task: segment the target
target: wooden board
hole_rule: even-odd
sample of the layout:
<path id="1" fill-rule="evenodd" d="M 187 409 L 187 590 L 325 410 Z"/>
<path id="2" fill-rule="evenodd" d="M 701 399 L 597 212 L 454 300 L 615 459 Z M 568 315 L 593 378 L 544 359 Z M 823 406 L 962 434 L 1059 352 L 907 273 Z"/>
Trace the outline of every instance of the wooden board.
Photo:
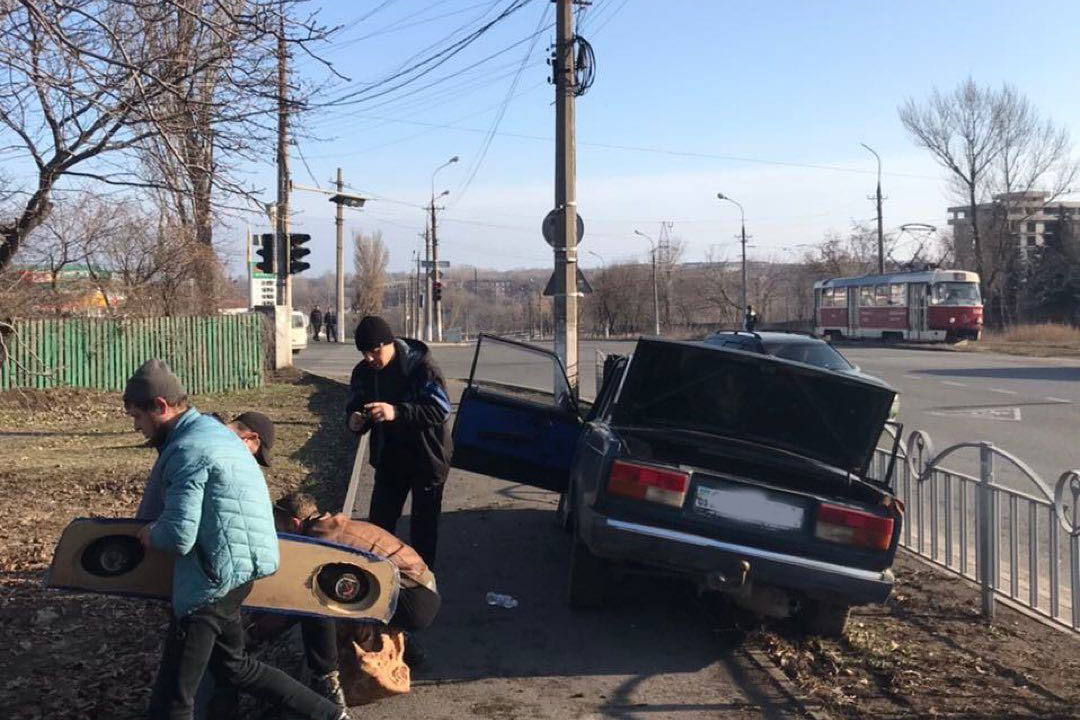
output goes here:
<path id="1" fill-rule="evenodd" d="M 244 603 L 244 607 L 288 614 L 321 616 L 336 619 L 373 620 L 387 622 L 395 611 L 400 580 L 397 568 L 389 561 L 356 549 L 298 535 L 280 534 L 280 567 L 274 575 L 257 580 Z M 136 537 L 147 521 L 127 519 L 82 519 L 73 520 L 65 529 L 55 551 L 44 585 L 49 588 L 169 600 L 171 596 L 173 559 L 157 550 L 143 550 Z"/>

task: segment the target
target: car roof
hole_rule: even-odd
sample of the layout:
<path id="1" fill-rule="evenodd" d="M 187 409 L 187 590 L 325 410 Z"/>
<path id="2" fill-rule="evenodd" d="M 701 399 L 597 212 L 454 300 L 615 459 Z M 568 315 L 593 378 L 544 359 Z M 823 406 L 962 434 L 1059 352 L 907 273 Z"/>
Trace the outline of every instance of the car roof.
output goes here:
<path id="1" fill-rule="evenodd" d="M 755 336 L 764 342 L 783 342 L 787 344 L 829 344 L 825 341 L 804 333 L 777 331 L 757 331 L 753 333 L 749 333 L 745 331 L 718 331 L 712 336 L 726 335 L 744 337 L 750 338 Z"/>

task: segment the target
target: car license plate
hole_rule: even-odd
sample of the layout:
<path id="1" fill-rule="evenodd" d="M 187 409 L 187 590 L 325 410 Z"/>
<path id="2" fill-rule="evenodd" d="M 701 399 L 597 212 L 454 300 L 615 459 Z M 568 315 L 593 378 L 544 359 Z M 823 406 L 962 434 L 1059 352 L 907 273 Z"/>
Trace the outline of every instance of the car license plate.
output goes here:
<path id="1" fill-rule="evenodd" d="M 699 513 L 733 520 L 749 524 L 776 529 L 799 529 L 803 524 L 804 509 L 794 504 L 770 498 L 762 491 L 754 489 L 734 489 L 699 486 L 695 498 L 695 509 Z"/>

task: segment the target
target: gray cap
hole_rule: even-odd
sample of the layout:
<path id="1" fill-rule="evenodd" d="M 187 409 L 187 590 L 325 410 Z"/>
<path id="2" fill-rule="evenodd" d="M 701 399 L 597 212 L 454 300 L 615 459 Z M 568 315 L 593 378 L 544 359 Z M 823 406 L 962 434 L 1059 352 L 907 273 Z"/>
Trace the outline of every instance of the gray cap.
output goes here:
<path id="1" fill-rule="evenodd" d="M 175 401 L 186 396 L 187 392 L 180 380 L 163 360 L 154 358 L 147 361 L 131 376 L 126 385 L 123 398 L 125 404 L 147 404 L 157 397 L 162 397 L 169 401 Z"/>

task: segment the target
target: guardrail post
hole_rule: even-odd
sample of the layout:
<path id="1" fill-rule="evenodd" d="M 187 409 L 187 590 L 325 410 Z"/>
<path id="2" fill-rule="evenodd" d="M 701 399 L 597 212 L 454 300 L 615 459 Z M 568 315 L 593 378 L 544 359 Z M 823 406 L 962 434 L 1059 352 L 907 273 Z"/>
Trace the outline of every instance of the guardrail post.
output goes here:
<path id="1" fill-rule="evenodd" d="M 979 494 L 979 514 L 976 525 L 977 564 L 981 589 L 982 615 L 987 621 L 992 622 L 994 618 L 995 604 L 994 591 L 996 583 L 996 565 L 994 548 L 997 539 L 995 535 L 996 515 L 993 510 L 993 487 L 994 467 L 993 444 L 983 441 L 980 445 L 980 480 L 978 488 Z"/>

